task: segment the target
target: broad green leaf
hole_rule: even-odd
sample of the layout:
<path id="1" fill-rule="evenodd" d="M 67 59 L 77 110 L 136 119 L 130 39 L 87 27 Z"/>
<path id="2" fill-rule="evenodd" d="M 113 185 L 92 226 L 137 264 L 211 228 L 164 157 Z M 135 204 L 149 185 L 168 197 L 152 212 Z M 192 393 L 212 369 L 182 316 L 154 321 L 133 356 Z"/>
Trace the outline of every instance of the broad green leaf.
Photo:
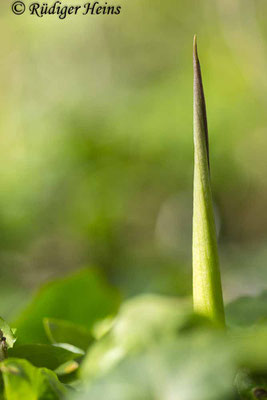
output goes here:
<path id="1" fill-rule="evenodd" d="M 187 331 L 196 323 L 203 323 L 203 320 L 199 321 L 195 321 L 192 315 L 191 307 L 187 301 L 155 295 L 144 295 L 129 300 L 122 305 L 118 315 L 114 320 L 111 330 L 98 341 L 89 348 L 87 355 L 82 364 L 81 375 L 85 378 L 90 379 L 96 375 L 104 373 L 110 369 L 129 354 L 142 351 L 148 347 L 156 345 L 158 346 L 164 341 L 177 336 L 178 332 Z"/>
<path id="2" fill-rule="evenodd" d="M 87 390 L 77 393 L 73 400 L 97 400 L 101 399 L 116 400 L 168 400 L 172 399 L 179 400 L 211 400 L 234 399 L 235 390 L 233 383 L 236 371 L 235 364 L 228 344 L 223 337 L 213 337 L 209 335 L 194 336 L 189 338 L 182 337 L 177 340 L 168 340 L 156 346 L 149 347 L 137 354 L 130 354 L 105 374 L 95 378 L 88 386 Z"/>
<path id="3" fill-rule="evenodd" d="M 267 291 L 263 291 L 260 295 L 252 297 L 253 296 L 244 296 L 237 299 L 229 303 L 226 307 L 226 312 L 227 324 L 231 326 L 250 326 L 256 323 L 267 323 Z"/>
<path id="4" fill-rule="evenodd" d="M 81 350 L 76 348 L 68 349 L 53 345 L 41 344 L 26 344 L 16 346 L 8 352 L 9 357 L 17 358 L 21 359 L 25 359 L 32 363 L 35 367 L 45 367 L 51 369 L 56 369 L 56 368 L 70 360 L 73 360 L 82 357 L 85 353 Z"/>
<path id="5" fill-rule="evenodd" d="M 28 361 L 12 358 L 3 361 L 0 365 L 0 367 L 3 376 L 6 400 L 56 400 L 63 399 L 66 394 L 66 390 L 63 384 L 60 383 L 55 373 L 45 368 L 37 368 L 31 365 Z"/>
<path id="6" fill-rule="evenodd" d="M 239 370 L 251 371 L 250 375 L 253 379 L 236 382 L 242 399 L 264 399 L 266 387 L 267 359 L 266 354 L 267 332 L 266 328 L 259 329 L 248 329 L 233 334 L 218 330 L 199 330 L 190 332 L 185 335 L 179 335 L 178 339 L 165 334 L 162 340 L 142 347 L 141 351 L 131 351 L 125 352 L 119 363 L 114 363 L 108 368 L 103 371 L 98 370 L 98 375 L 93 375 L 91 369 L 91 376 L 85 375 L 91 381 L 86 392 L 77 396 L 77 400 L 108 398 L 110 400 L 140 400 L 149 399 L 153 400 L 158 398 L 162 400 L 177 399 L 193 400 L 198 399 L 209 400 L 236 399 L 234 380 Z M 107 346 L 101 360 L 105 362 L 117 356 L 118 347 L 112 342 L 113 348 Z M 93 348 L 88 352 L 88 356 L 92 355 Z M 83 363 L 82 368 L 87 367 Z M 258 378 L 263 375 L 263 379 Z"/>
<path id="7" fill-rule="evenodd" d="M 231 331 L 228 333 L 231 345 L 233 346 L 232 351 L 235 357 L 237 365 L 242 368 L 244 368 L 256 373 L 261 372 L 267 373 L 267 371 L 266 342 L 267 344 L 267 325 L 261 326 L 256 326 L 249 328 L 238 329 Z"/>
<path id="8" fill-rule="evenodd" d="M 200 65 L 197 52 L 196 36 L 194 37 L 193 59 L 194 69 L 194 193 L 193 216 L 193 293 L 194 311 L 209 318 L 218 325 L 225 326 L 224 310 L 221 283 L 215 225 L 212 201 L 210 178 L 209 148 L 206 109 Z"/>
<path id="9" fill-rule="evenodd" d="M 120 297 L 117 291 L 107 285 L 96 271 L 91 269 L 85 269 L 65 278 L 56 280 L 43 286 L 28 306 L 20 315 L 13 325 L 17 327 L 18 343 L 49 343 L 43 327 L 43 319 L 48 318 L 63 319 L 82 326 L 87 329 L 91 329 L 94 323 L 112 314 L 116 313 L 120 301 Z"/>
<path id="10" fill-rule="evenodd" d="M 49 339 L 52 343 L 68 343 L 73 345 L 86 351 L 89 346 L 92 342 L 94 340 L 92 335 L 88 329 L 86 329 L 82 326 L 77 325 L 67 321 L 50 318 L 45 318 L 43 322 L 44 322 L 44 327 L 46 332 Z"/>

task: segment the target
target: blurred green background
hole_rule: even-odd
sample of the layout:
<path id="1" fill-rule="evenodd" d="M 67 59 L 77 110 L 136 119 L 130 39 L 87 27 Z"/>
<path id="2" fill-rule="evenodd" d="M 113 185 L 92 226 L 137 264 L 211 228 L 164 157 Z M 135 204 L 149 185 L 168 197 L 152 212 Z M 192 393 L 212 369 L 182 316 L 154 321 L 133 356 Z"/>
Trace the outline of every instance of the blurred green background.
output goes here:
<path id="1" fill-rule="evenodd" d="M 0 4 L 1 61 L 0 68 L 0 270 L 1 316 L 15 315 L 41 283 L 88 265 L 96 266 L 127 297 L 137 293 L 150 292 L 183 296 L 191 294 L 191 233 L 193 152 L 192 131 L 192 36 L 197 32 L 207 104 L 210 138 L 212 181 L 218 228 L 224 291 L 227 300 L 242 294 L 255 293 L 266 287 L 267 185 L 267 2 L 259 0 L 152 1 L 144 0 L 113 0 L 122 6 L 121 16 L 71 16 L 61 21 L 55 16 L 36 17 L 28 15 L 14 16 L 8 1 Z"/>

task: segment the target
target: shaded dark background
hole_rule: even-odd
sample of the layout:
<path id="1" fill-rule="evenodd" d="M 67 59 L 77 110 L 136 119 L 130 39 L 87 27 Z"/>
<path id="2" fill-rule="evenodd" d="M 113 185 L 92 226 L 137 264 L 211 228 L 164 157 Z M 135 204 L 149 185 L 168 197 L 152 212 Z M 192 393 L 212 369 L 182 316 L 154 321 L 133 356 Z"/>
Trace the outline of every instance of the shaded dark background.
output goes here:
<path id="1" fill-rule="evenodd" d="M 0 271 L 1 315 L 13 315 L 26 303 L 30 295 L 41 283 L 88 265 L 97 266 L 127 297 L 143 291 L 184 296 L 191 293 L 191 241 L 193 146 L 192 137 L 192 34 L 197 33 L 208 109 L 213 193 L 216 207 L 224 291 L 226 300 L 242 294 L 255 293 L 267 286 L 266 244 L 267 226 L 267 3 L 261 0 L 183 1 L 113 0 L 123 6 L 120 16 L 72 16 L 62 21 L 55 16 L 35 17 L 27 15 L 16 16 L 11 13 L 9 1 L 0 5 L 1 56 L 0 72 Z"/>

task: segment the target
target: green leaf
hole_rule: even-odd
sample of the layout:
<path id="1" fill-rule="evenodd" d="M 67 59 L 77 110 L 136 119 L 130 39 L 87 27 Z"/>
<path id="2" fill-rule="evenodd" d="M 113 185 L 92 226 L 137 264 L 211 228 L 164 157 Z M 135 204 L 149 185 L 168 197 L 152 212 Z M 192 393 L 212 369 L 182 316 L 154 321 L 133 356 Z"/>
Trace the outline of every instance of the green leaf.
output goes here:
<path id="1" fill-rule="evenodd" d="M 112 369 L 90 382 L 86 390 L 77 394 L 73 400 L 97 400 L 101 399 L 116 400 L 153 400 L 157 399 L 164 400 L 177 399 L 196 400 L 211 400 L 234 399 L 234 390 L 233 383 L 236 371 L 230 349 L 224 339 L 207 335 L 195 336 L 188 338 L 182 337 L 177 340 L 168 340 L 160 345 L 150 347 L 139 353 L 129 355 Z"/>
<path id="2" fill-rule="evenodd" d="M 226 312 L 227 324 L 231 326 L 250 326 L 256 323 L 266 323 L 267 313 L 267 291 L 263 291 L 260 295 L 252 297 L 253 296 L 244 296 L 237 299 L 229 303 L 226 307 Z"/>
<path id="3" fill-rule="evenodd" d="M 239 367 L 247 369 L 254 373 L 266 373 L 267 371 L 266 342 L 267 344 L 267 325 L 261 326 L 255 326 L 250 328 L 236 329 L 229 332 L 229 337 L 231 341 L 233 346 L 232 351 L 236 359 L 237 364 Z"/>
<path id="4" fill-rule="evenodd" d="M 107 285 L 96 271 L 91 269 L 85 269 L 65 278 L 56 280 L 43 286 L 28 306 L 20 315 L 14 324 L 17 328 L 18 339 L 19 343 L 49 343 L 43 327 L 43 319 L 46 317 L 66 320 L 82 326 L 87 329 L 91 329 L 94 323 L 116 312 L 120 302 L 120 297 L 117 291 Z"/>
<path id="5" fill-rule="evenodd" d="M 55 373 L 45 368 L 37 368 L 33 366 L 26 360 L 14 359 L 10 358 L 2 362 L 0 366 L 3 376 L 6 400 L 48 400 L 56 400 L 63 399 L 66 393 L 64 385 L 60 383 Z"/>
<path id="6" fill-rule="evenodd" d="M 153 295 L 142 295 L 127 301 L 122 305 L 118 315 L 113 321 L 113 325 L 110 331 L 90 347 L 86 356 L 82 363 L 81 374 L 83 378 L 90 379 L 99 374 L 102 374 L 111 369 L 128 355 L 137 352 L 141 352 L 148 347 L 153 346 L 158 346 L 164 341 L 176 337 L 180 333 L 189 331 L 193 326 L 204 321 L 194 320 L 189 303 L 184 300 Z"/>
<path id="7" fill-rule="evenodd" d="M 209 318 L 218 325 L 225 326 L 224 310 L 221 283 L 215 225 L 212 201 L 210 178 L 209 152 L 208 133 L 205 101 L 200 66 L 197 51 L 196 37 L 194 37 L 193 59 L 194 69 L 194 193 L 193 216 L 193 296 L 194 308 L 196 312 Z"/>
<path id="8" fill-rule="evenodd" d="M 68 343 L 86 351 L 87 349 L 94 339 L 92 335 L 88 329 L 86 329 L 82 326 L 77 325 L 67 321 L 49 318 L 45 318 L 44 321 L 43 320 L 46 333 L 49 339 L 53 343 Z"/>
<path id="9" fill-rule="evenodd" d="M 256 329 L 246 329 L 234 333 L 217 330 L 203 330 L 193 331 L 184 335 L 180 334 L 178 339 L 165 332 L 161 341 L 153 339 L 153 343 L 147 343 L 138 352 L 135 346 L 131 350 L 124 347 L 119 347 L 119 342 L 110 339 L 109 348 L 107 339 L 109 335 L 105 338 L 106 348 L 103 347 L 101 362 L 106 363 L 113 361 L 120 355 L 119 362 L 110 364 L 110 368 L 99 370 L 97 375 L 93 375 L 93 369 L 88 376 L 89 369 L 82 371 L 86 378 L 90 380 L 88 389 L 84 395 L 78 395 L 79 400 L 95 400 L 105 398 L 112 400 L 138 400 L 159 398 L 163 400 L 176 399 L 194 399 L 213 400 L 232 399 L 236 398 L 233 382 L 238 370 L 250 371 L 249 376 L 235 383 L 240 393 L 241 399 L 264 399 L 267 386 L 267 359 L 266 354 L 267 328 L 260 327 Z M 88 351 L 88 357 L 82 365 L 82 369 L 89 367 L 85 364 L 94 354 L 93 349 L 97 344 Z M 160 320 L 160 314 L 158 324 L 164 326 L 164 319 Z"/>
<path id="10" fill-rule="evenodd" d="M 51 369 L 56 369 L 56 368 L 70 360 L 73 360 L 79 358 L 85 354 L 82 350 L 73 347 L 70 349 L 68 349 L 53 345 L 41 344 L 26 344 L 24 345 L 16 346 L 8 352 L 9 357 L 17 358 L 21 359 L 25 359 L 32 363 L 35 367 L 45 367 Z"/>

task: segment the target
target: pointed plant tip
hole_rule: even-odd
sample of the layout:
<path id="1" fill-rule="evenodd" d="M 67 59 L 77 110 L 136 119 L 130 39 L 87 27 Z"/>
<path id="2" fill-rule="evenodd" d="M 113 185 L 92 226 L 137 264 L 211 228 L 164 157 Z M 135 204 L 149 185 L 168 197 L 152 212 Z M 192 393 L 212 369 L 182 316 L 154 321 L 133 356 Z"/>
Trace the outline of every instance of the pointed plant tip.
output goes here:
<path id="1" fill-rule="evenodd" d="M 208 169 L 210 169 L 209 154 L 209 150 L 208 131 L 207 122 L 206 109 L 204 93 L 202 79 L 200 64 L 198 56 L 197 45 L 197 37 L 195 33 L 193 43 L 193 60 L 194 82 L 194 99 L 196 111 L 198 115 L 197 120 L 199 118 L 202 129 L 197 133 L 202 132 L 201 136 L 203 136 L 206 144 L 206 148 L 208 165 Z"/>
<path id="2" fill-rule="evenodd" d="M 195 33 L 193 40 L 193 50 L 194 56 L 197 60 L 198 57 L 197 50 L 197 36 Z"/>

